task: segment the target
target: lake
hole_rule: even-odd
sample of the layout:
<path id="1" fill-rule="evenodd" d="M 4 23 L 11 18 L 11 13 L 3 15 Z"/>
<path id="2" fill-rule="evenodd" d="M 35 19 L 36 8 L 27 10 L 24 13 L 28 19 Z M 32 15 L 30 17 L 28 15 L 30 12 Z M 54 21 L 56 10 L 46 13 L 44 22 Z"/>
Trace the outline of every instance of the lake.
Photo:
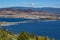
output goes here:
<path id="1" fill-rule="evenodd" d="M 60 21 L 59 20 L 57 21 L 44 21 L 36 22 L 24 23 L 15 25 L 7 26 L 2 26 L 2 28 L 5 28 L 9 30 L 7 31 L 13 30 L 14 33 L 19 34 L 21 30 L 24 30 L 26 32 L 32 33 L 36 35 L 45 36 L 53 37 L 57 40 L 60 40 Z M 15 18 L 0 18 L 0 21 L 3 22 L 3 21 L 10 22 L 18 22 L 26 20 L 30 20 L 32 19 L 27 19 Z"/>

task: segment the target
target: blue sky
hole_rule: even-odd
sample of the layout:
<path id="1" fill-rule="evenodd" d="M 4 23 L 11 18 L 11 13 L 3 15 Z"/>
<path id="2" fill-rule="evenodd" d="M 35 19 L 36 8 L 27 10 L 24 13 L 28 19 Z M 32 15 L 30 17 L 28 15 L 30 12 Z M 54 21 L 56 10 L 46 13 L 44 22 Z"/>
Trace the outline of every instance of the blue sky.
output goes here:
<path id="1" fill-rule="evenodd" d="M 0 0 L 0 8 L 7 7 L 12 7 L 16 6 L 21 7 L 53 7 L 60 8 L 60 0 Z"/>

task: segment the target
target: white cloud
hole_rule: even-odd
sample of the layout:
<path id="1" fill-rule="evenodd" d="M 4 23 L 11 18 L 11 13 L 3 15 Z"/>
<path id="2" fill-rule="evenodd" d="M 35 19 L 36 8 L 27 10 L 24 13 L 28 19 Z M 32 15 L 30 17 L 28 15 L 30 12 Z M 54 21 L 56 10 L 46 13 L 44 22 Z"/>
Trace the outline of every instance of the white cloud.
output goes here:
<path id="1" fill-rule="evenodd" d="M 32 6 L 36 5 L 34 4 L 36 3 L 32 3 Z"/>

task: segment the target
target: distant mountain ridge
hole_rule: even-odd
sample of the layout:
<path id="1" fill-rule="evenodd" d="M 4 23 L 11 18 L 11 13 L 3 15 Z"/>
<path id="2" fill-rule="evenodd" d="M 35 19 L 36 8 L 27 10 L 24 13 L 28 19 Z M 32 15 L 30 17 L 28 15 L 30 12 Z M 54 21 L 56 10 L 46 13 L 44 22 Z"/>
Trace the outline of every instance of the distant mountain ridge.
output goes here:
<path id="1" fill-rule="evenodd" d="M 53 13 L 60 14 L 60 8 L 53 8 L 49 7 L 39 8 L 27 7 L 10 7 L 6 8 L 0 8 L 0 10 L 5 9 L 9 9 L 18 10 L 29 11 L 39 11 L 40 13 L 40 11 L 44 12 Z"/>
<path id="2" fill-rule="evenodd" d="M 39 8 L 27 7 L 8 7 L 6 8 L 0 8 L 0 17 L 3 18 L 1 17 L 6 18 L 25 18 L 38 19 L 42 18 L 45 19 L 43 18 L 48 19 L 55 19 L 53 20 L 58 19 L 60 20 L 60 8 L 46 8 L 48 7 L 43 8 Z"/>

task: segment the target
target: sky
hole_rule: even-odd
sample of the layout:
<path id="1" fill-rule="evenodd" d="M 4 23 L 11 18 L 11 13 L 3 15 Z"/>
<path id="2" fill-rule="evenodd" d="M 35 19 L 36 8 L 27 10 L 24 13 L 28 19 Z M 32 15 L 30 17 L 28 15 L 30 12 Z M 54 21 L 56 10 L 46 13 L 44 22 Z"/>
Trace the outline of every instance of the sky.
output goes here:
<path id="1" fill-rule="evenodd" d="M 44 7 L 49 7 L 60 8 L 60 0 L 0 0 L 0 8 L 9 7 L 37 7 L 35 8 L 41 7 L 39 8 Z"/>

